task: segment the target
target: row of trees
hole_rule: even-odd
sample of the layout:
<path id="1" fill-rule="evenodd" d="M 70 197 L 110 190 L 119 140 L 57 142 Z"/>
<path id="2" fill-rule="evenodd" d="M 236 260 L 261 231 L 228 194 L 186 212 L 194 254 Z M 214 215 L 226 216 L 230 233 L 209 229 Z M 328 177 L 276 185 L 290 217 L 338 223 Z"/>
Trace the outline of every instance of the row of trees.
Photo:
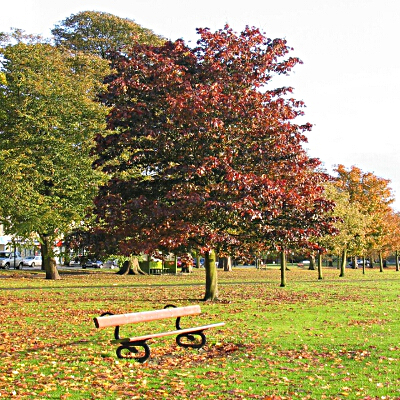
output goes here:
<path id="1" fill-rule="evenodd" d="M 52 259 L 51 245 L 57 237 L 85 224 L 98 251 L 128 255 L 158 251 L 179 253 L 190 249 L 205 254 L 206 284 L 205 299 L 215 299 L 218 294 L 214 256 L 256 255 L 272 249 L 282 253 L 283 266 L 286 252 L 300 250 L 315 255 L 327 250 L 364 254 L 375 249 L 383 252 L 395 243 L 389 237 L 388 216 L 395 217 L 389 206 L 391 198 L 388 182 L 354 168 L 350 171 L 339 165 L 336 180 L 320 170 L 320 161 L 308 156 L 303 147 L 310 124 L 299 125 L 295 121 L 302 113 L 303 103 L 292 98 L 292 88 L 273 86 L 273 76 L 289 73 L 300 60 L 289 56 L 290 49 L 283 39 L 268 39 L 259 29 L 246 27 L 239 35 L 226 26 L 217 32 L 199 28 L 200 38 L 195 48 L 188 47 L 183 40 L 169 42 L 129 20 L 103 13 L 87 12 L 73 15 L 54 28 L 52 43 L 17 32 L 3 36 L 0 83 L 0 166 L 1 172 L 0 215 L 7 230 L 24 237 L 37 233 L 41 243 L 47 278 L 59 277 Z M 286 279 L 282 267 L 282 285 Z"/>
<path id="2" fill-rule="evenodd" d="M 389 185 L 391 181 L 380 178 L 373 174 L 364 172 L 354 166 L 347 170 L 343 165 L 339 165 L 336 169 L 337 176 L 326 186 L 326 196 L 335 202 L 335 209 L 333 213 L 337 220 L 335 224 L 338 233 L 333 237 L 320 238 L 319 242 L 326 250 L 341 256 L 341 276 L 344 276 L 346 263 L 349 255 L 354 258 L 353 265 L 357 267 L 357 257 L 361 257 L 363 261 L 364 273 L 365 271 L 365 260 L 368 256 L 371 266 L 374 259 L 378 258 L 381 272 L 383 268 L 383 257 L 395 252 L 397 268 L 399 269 L 397 252 L 400 247 L 400 215 L 390 207 L 394 200 Z"/>

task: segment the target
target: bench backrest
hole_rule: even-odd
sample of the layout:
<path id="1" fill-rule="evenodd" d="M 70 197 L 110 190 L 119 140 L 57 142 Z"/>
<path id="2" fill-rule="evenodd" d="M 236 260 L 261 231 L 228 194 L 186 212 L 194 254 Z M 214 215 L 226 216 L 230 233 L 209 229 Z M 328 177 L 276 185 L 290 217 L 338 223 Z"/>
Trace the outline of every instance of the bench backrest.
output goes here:
<path id="1" fill-rule="evenodd" d="M 99 317 L 94 318 L 95 327 L 99 328 L 113 326 L 118 326 L 127 324 L 131 323 L 135 323 L 151 321 L 168 318 L 175 318 L 185 316 L 201 314 L 201 310 L 199 305 L 190 306 L 169 308 L 159 310 L 139 312 L 124 314 L 114 315 L 110 315 Z"/>

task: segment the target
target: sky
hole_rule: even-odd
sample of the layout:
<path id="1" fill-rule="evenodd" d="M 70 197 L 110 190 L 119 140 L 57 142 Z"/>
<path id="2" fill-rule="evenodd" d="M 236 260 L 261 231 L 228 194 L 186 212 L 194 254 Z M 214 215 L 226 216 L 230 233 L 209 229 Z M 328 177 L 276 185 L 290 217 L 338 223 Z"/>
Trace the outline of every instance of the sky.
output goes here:
<path id="1" fill-rule="evenodd" d="M 226 23 L 237 32 L 242 31 L 246 25 L 258 27 L 270 38 L 284 38 L 293 50 L 291 54 L 300 58 L 304 64 L 296 66 L 289 76 L 276 82 L 277 86 L 293 86 L 296 100 L 302 100 L 306 103 L 304 121 L 313 124 L 312 132 L 308 133 L 308 142 L 304 145 L 310 156 L 319 158 L 327 172 L 332 173 L 336 165 L 343 164 L 348 168 L 354 165 L 363 170 L 389 180 L 395 198 L 394 209 L 400 212 L 400 128 L 398 123 L 400 112 L 400 0 L 390 0 L 200 0 L 70 0 L 65 2 L 52 0 L 15 0 L 2 3 L 0 10 L 0 32 L 9 31 L 11 27 L 23 29 L 28 33 L 42 34 L 45 38 L 51 36 L 50 29 L 71 15 L 86 10 L 108 12 L 123 18 L 128 18 L 164 37 L 173 40 L 181 38 L 194 44 L 197 40 L 196 28 L 207 27 L 213 31 L 223 28 Z"/>

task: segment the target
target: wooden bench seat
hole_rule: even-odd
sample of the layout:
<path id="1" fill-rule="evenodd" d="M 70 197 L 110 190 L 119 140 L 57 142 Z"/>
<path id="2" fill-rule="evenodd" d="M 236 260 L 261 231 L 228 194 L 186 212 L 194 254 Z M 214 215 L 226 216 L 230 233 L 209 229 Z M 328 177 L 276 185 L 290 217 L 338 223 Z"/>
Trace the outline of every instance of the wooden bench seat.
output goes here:
<path id="1" fill-rule="evenodd" d="M 187 333 L 191 333 L 195 332 L 202 331 L 212 328 L 225 325 L 225 323 L 217 323 L 201 326 L 188 328 L 177 330 L 146 335 L 128 338 L 124 338 L 110 341 L 113 343 L 126 343 L 151 339 L 173 335 L 177 335 Z"/>
<path id="2" fill-rule="evenodd" d="M 171 335 L 176 335 L 176 343 L 182 347 L 200 348 L 204 346 L 206 342 L 206 337 L 204 331 L 211 328 L 223 326 L 226 323 L 222 322 L 188 328 L 181 328 L 180 323 L 181 317 L 186 316 L 197 315 L 201 313 L 200 306 L 196 305 L 192 306 L 180 307 L 169 305 L 164 308 L 165 309 L 132 313 L 114 315 L 110 313 L 104 313 L 102 316 L 94 318 L 96 328 L 115 327 L 114 338 L 111 343 L 120 345 L 116 351 L 118 358 L 131 358 L 132 353 L 136 355 L 133 358 L 140 362 L 144 362 L 150 357 L 150 348 L 146 342 L 148 340 Z M 176 329 L 168 331 L 137 336 L 120 338 L 120 326 L 133 323 L 147 322 L 159 320 L 167 318 L 176 318 L 175 327 Z M 139 352 L 138 348 L 142 348 L 143 352 Z M 124 355 L 127 351 L 128 355 Z"/>

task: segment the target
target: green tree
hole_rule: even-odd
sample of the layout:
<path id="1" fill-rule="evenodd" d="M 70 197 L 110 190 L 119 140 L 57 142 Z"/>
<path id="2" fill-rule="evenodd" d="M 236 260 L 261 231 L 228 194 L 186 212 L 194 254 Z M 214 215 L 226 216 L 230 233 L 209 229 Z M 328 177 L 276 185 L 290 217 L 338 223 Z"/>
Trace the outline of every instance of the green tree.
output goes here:
<path id="1" fill-rule="evenodd" d="M 318 240 L 319 244 L 333 253 L 341 255 L 340 276 L 344 278 L 348 252 L 355 255 L 361 254 L 366 245 L 366 230 L 370 222 L 370 217 L 362 213 L 358 203 L 350 202 L 350 194 L 346 191 L 339 189 L 335 183 L 330 183 L 325 185 L 325 193 L 328 199 L 335 203 L 335 207 L 332 212 L 332 216 L 335 220 L 334 225 L 337 232 L 334 236 L 328 235 Z"/>
<path id="2" fill-rule="evenodd" d="M 367 222 L 364 233 L 365 243 L 364 249 L 370 252 L 375 251 L 379 253 L 381 273 L 383 272 L 382 253 L 384 251 L 388 238 L 387 220 L 393 211 L 390 206 L 394 202 L 392 191 L 389 185 L 390 181 L 379 177 L 369 172 L 363 172 L 360 168 L 353 166 L 348 170 L 342 165 L 338 165 L 336 171 L 338 175 L 335 184 L 339 189 L 348 193 L 349 199 L 349 203 L 354 205 L 360 212 L 363 220 Z"/>
<path id="3" fill-rule="evenodd" d="M 108 51 L 118 49 L 134 42 L 144 44 L 161 45 L 165 40 L 148 29 L 144 28 L 129 19 L 118 17 L 109 13 L 92 11 L 85 11 L 74 14 L 67 18 L 54 28 L 52 31 L 56 45 L 66 47 L 74 51 L 84 51 L 105 58 Z"/>
<path id="4" fill-rule="evenodd" d="M 396 271 L 400 270 L 399 260 L 400 240 L 400 213 L 396 212 L 392 212 L 387 219 L 387 231 L 388 235 L 387 240 L 387 250 L 390 252 L 395 253 L 396 265 Z"/>
<path id="5" fill-rule="evenodd" d="M 0 122 L 0 181 L 2 189 L 0 193 L 0 221 L 8 232 L 26 238 L 35 233 L 40 240 L 47 280 L 59 278 L 53 257 L 54 240 L 80 223 L 92 202 L 104 174 L 92 168 L 92 150 L 95 136 L 105 133 L 105 118 L 108 111 L 105 106 L 93 100 L 103 87 L 103 78 L 109 70 L 107 63 L 95 56 L 71 53 L 44 43 L 27 44 L 20 41 L 15 44 L 4 46 L 1 51 Z"/>

